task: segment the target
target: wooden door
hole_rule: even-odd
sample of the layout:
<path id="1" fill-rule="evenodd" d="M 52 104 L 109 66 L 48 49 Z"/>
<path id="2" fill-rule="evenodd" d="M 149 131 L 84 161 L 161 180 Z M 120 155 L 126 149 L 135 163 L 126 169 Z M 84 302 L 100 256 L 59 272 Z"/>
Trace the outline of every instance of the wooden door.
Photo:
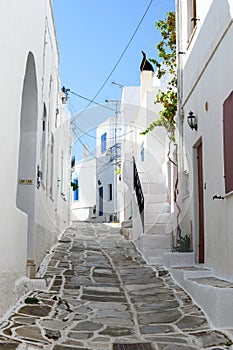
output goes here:
<path id="1" fill-rule="evenodd" d="M 197 154 L 198 174 L 198 188 L 199 208 L 199 263 L 203 263 L 205 262 L 204 249 L 204 213 L 203 192 L 203 164 L 202 159 L 203 161 L 202 152 L 202 144 L 200 144 L 197 148 Z"/>

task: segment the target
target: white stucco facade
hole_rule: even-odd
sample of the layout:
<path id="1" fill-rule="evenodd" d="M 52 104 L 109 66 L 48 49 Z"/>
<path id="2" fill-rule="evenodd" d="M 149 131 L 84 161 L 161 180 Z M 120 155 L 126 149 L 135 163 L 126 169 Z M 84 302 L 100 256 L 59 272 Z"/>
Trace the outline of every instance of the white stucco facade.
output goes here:
<path id="1" fill-rule="evenodd" d="M 177 21 L 178 83 L 178 114 L 177 119 L 179 148 L 178 201 L 180 209 L 180 225 L 182 233 L 190 235 L 194 253 L 187 265 L 197 265 L 192 269 L 171 269 L 172 275 L 185 289 L 203 309 L 214 326 L 231 328 L 233 324 L 231 305 L 233 295 L 232 290 L 224 285 L 224 280 L 233 281 L 233 268 L 232 257 L 233 241 L 232 237 L 233 227 L 233 202 L 232 191 L 228 189 L 232 179 L 232 151 L 231 142 L 233 133 L 231 95 L 233 88 L 232 80 L 233 72 L 232 63 L 233 53 L 231 48 L 233 43 L 233 6 L 232 1 L 225 0 L 191 1 L 176 1 Z M 187 121 L 190 111 L 196 116 L 197 127 L 191 129 Z M 185 266 L 185 254 L 179 261 L 176 265 Z"/>
<path id="2" fill-rule="evenodd" d="M 233 206 L 233 198 L 230 194 L 226 195 L 224 180 L 224 144 L 223 121 L 223 104 L 233 90 L 232 80 L 233 70 L 231 62 L 233 53 L 231 49 L 233 38 L 233 21 L 232 2 L 227 0 L 219 1 L 214 0 L 202 2 L 197 0 L 196 8 L 198 21 L 192 35 L 188 36 L 187 26 L 188 20 L 186 2 L 179 1 L 180 25 L 181 30 L 179 39 L 180 43 L 179 50 L 185 52 L 180 59 L 180 67 L 182 71 L 182 79 L 180 87 L 182 91 L 182 99 L 180 99 L 181 112 L 184 119 L 180 124 L 183 133 L 184 147 L 182 151 L 181 176 L 185 173 L 179 187 L 186 188 L 186 197 L 179 200 L 184 202 L 182 215 L 183 223 L 183 229 L 190 230 L 187 226 L 191 221 L 193 229 L 193 240 L 196 262 L 199 262 L 199 216 L 197 148 L 202 143 L 204 223 L 204 263 L 214 268 L 216 274 L 233 279 L 233 266 L 231 255 L 233 244 L 232 234 L 233 226 L 232 210 Z M 187 123 L 187 117 L 190 110 L 197 116 L 198 127 L 197 131 L 190 129 Z M 215 195 L 225 199 L 213 199 Z"/>
<path id="3" fill-rule="evenodd" d="M 75 165 L 72 176 L 73 180 L 78 180 L 78 196 L 75 195 L 75 190 L 72 195 L 73 199 L 72 200 L 72 220 L 85 221 L 93 219 L 96 217 L 96 158 L 83 158 Z"/>
<path id="4" fill-rule="evenodd" d="M 96 136 L 96 156 L 97 160 L 96 179 L 96 200 L 97 210 L 96 212 L 98 220 L 106 222 L 117 221 L 119 218 L 119 204 L 117 191 L 120 175 L 118 172 L 121 166 L 121 149 L 120 128 L 118 112 L 116 114 L 113 110 L 113 117 L 107 119 L 97 127 Z"/>
<path id="5" fill-rule="evenodd" d="M 70 182 L 70 150 L 71 140 L 69 116 L 66 105 L 61 103 L 62 95 L 59 82 L 59 59 L 51 6 L 51 1 L 32 2 L 28 0 L 17 2 L 9 0 L 6 7 L 4 2 L 0 2 L 1 34 L 0 42 L 1 52 L 1 63 L 0 67 L 1 85 L 1 104 L 2 118 L 0 159 L 1 163 L 0 185 L 2 197 L 1 212 L 0 277 L 0 315 L 18 298 L 19 291 L 23 290 L 19 281 L 26 276 L 26 266 L 29 274 L 33 275 L 47 251 L 54 243 L 60 234 L 69 224 Z"/>

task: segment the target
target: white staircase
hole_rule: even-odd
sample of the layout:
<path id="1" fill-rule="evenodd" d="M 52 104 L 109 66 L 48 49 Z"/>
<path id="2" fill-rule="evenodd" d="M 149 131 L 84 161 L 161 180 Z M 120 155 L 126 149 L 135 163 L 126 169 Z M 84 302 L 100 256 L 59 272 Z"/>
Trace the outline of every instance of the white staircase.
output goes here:
<path id="1" fill-rule="evenodd" d="M 213 327 L 222 328 L 228 328 L 232 329 L 233 323 L 233 283 L 232 278 L 229 280 L 216 276 L 212 268 L 201 264 L 195 264 L 188 266 L 170 266 L 169 270 L 173 278 L 192 298 L 202 309 L 206 315 Z"/>
<path id="2" fill-rule="evenodd" d="M 169 229 L 170 211 L 170 206 L 168 202 L 168 197 L 167 190 L 162 173 L 149 174 L 139 173 L 140 180 L 144 196 L 144 234 L 139 237 L 135 242 L 136 245 L 148 263 L 153 264 L 163 263 L 163 255 L 171 250 L 171 234 Z"/>

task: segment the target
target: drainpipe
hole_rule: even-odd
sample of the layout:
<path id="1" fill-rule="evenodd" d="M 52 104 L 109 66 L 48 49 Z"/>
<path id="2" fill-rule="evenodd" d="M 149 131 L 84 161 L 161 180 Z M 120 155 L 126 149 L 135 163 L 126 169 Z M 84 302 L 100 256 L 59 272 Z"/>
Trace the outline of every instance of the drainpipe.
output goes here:
<path id="1" fill-rule="evenodd" d="M 177 119 L 178 131 L 179 149 L 181 146 L 181 150 L 183 150 L 183 124 L 184 118 L 182 105 L 183 97 L 183 58 L 182 58 L 184 53 L 182 50 L 182 30 L 180 30 L 182 23 L 182 15 L 180 9 L 180 5 L 181 1 L 180 0 L 176 0 L 176 29 L 177 51 L 177 80 L 178 94 Z M 179 152 L 179 166 L 182 170 L 183 168 L 183 152 Z"/>
<path id="2" fill-rule="evenodd" d="M 176 204 L 178 211 L 177 218 L 177 222 L 176 239 L 180 237 L 181 233 L 180 224 L 180 216 L 182 208 L 180 207 L 181 203 L 179 203 L 179 198 L 183 198 L 182 197 L 182 186 L 184 183 L 184 156 L 183 158 L 184 142 L 183 131 L 184 115 L 182 106 L 183 96 L 183 57 L 184 53 L 182 49 L 182 17 L 181 4 L 181 0 L 176 0 L 176 31 L 177 53 L 177 102 L 178 100 L 177 109 L 177 115 L 176 119 L 178 132 L 177 138 L 178 144 L 177 152 L 178 151 L 177 159 L 178 163 L 178 171 L 177 178 L 178 176 L 177 188 L 173 189 L 177 192 L 178 189 L 179 196 L 176 200 L 175 204 Z"/>

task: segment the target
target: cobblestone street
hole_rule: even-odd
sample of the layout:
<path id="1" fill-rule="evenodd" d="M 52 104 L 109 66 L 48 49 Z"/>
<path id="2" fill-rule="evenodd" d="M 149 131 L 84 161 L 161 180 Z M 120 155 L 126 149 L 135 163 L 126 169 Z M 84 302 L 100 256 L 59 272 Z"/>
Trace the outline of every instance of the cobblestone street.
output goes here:
<path id="1" fill-rule="evenodd" d="M 162 266 L 151 267 L 146 264 L 131 242 L 126 240 L 120 233 L 120 228 L 102 224 L 76 223 L 67 230 L 51 253 L 47 268 L 43 276 L 49 284 L 48 291 L 36 291 L 32 293 L 18 305 L 7 321 L 3 322 L 1 326 L 0 349 L 26 349 L 69 350 L 73 349 L 98 350 L 153 350 L 231 349 L 231 340 L 222 332 L 211 328 L 202 312 L 192 301 L 182 289 L 173 282 L 168 273 Z"/>

